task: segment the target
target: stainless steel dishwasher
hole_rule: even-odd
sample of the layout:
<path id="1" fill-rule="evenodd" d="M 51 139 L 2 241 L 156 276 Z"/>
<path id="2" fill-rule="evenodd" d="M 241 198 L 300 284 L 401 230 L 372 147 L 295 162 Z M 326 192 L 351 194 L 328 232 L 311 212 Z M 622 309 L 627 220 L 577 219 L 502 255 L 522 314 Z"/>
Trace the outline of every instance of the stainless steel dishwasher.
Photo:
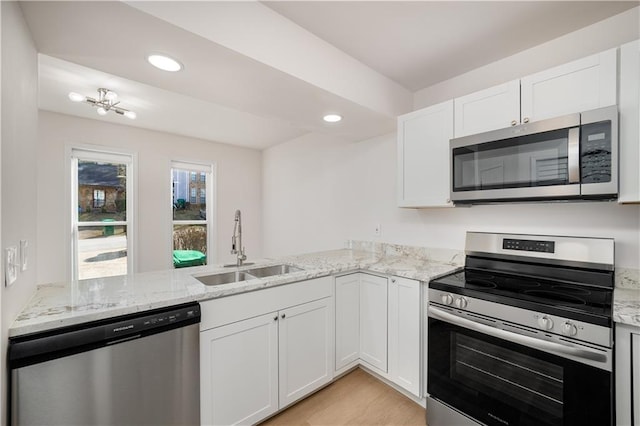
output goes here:
<path id="1" fill-rule="evenodd" d="M 199 337 L 200 307 L 197 303 L 182 305 L 113 318 L 10 339 L 8 358 L 10 373 L 10 425 L 200 425 L 199 380 Z"/>

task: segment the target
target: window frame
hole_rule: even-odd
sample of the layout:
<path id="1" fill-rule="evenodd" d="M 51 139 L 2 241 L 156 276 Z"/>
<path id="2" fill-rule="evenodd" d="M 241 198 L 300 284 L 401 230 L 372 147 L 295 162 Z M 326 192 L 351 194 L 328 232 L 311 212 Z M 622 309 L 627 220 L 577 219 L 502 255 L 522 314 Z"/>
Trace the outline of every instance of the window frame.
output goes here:
<path id="1" fill-rule="evenodd" d="M 91 145 L 66 145 L 67 167 L 67 197 L 69 209 L 67 211 L 69 228 L 67 245 L 70 255 L 70 260 L 67 264 L 68 277 L 75 281 L 79 279 L 78 250 L 78 227 L 104 226 L 104 222 L 88 221 L 80 222 L 78 216 L 78 161 L 87 161 L 110 162 L 125 164 L 126 168 L 126 191 L 127 203 L 125 220 L 110 222 L 109 225 L 126 227 L 127 271 L 126 276 L 135 274 L 137 265 L 137 255 L 136 251 L 137 243 L 137 156 L 136 152 L 108 147 Z M 97 277 L 93 279 L 99 279 L 105 277 Z"/>
<path id="2" fill-rule="evenodd" d="M 206 241 L 207 243 L 207 265 L 215 264 L 217 254 L 214 250 L 216 247 L 214 243 L 217 230 L 214 206 L 216 202 L 216 190 L 215 185 L 217 181 L 216 170 L 216 163 L 205 163 L 187 160 L 171 160 L 169 163 L 169 181 L 168 188 L 169 204 L 171 207 L 169 211 L 170 232 L 169 245 L 169 268 L 176 269 L 173 263 L 173 230 L 176 225 L 206 225 L 207 235 Z M 189 197 L 191 194 L 191 186 L 194 182 L 190 179 L 194 171 L 205 173 L 205 186 L 206 220 L 174 220 L 173 213 L 173 194 L 174 190 L 173 171 L 175 169 L 189 172 L 188 185 Z M 198 201 L 199 191 L 196 190 L 196 204 Z M 197 174 L 196 183 L 200 183 L 199 173 Z"/>

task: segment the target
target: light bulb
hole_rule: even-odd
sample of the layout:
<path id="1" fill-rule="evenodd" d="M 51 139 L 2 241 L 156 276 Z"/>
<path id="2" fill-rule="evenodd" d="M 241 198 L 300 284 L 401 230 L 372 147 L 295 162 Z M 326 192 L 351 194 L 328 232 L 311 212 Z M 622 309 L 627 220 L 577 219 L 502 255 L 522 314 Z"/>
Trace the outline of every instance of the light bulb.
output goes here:
<path id="1" fill-rule="evenodd" d="M 341 116 L 337 114 L 328 114 L 324 116 L 323 119 L 326 122 L 333 123 L 338 122 L 342 120 L 342 116 Z"/>
<path id="2" fill-rule="evenodd" d="M 111 91 L 107 91 L 104 96 L 105 99 L 112 102 L 116 100 L 118 96 L 116 92 Z"/>
<path id="3" fill-rule="evenodd" d="M 147 57 L 148 62 L 154 66 L 162 70 L 172 72 L 180 71 L 182 69 L 182 65 L 177 61 L 169 57 L 162 55 L 154 54 Z"/>
<path id="4" fill-rule="evenodd" d="M 107 114 L 107 110 L 106 110 L 102 107 L 98 107 L 97 109 L 97 113 L 102 116 L 106 115 Z"/>
<path id="5" fill-rule="evenodd" d="M 74 102 L 81 102 L 85 100 L 86 98 L 86 97 L 80 94 L 74 92 L 70 92 L 68 95 L 69 99 Z"/>
<path id="6" fill-rule="evenodd" d="M 131 111 L 126 111 L 125 113 L 124 111 L 124 116 L 125 116 L 130 119 L 134 119 L 138 116 L 137 115 L 135 112 Z"/>

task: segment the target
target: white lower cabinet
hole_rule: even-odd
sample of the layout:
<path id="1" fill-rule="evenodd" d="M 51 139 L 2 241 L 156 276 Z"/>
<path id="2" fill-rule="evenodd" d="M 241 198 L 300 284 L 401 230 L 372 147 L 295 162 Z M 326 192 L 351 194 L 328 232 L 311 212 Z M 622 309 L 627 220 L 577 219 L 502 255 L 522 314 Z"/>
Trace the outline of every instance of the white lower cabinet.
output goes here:
<path id="1" fill-rule="evenodd" d="M 616 426 L 640 426 L 640 327 L 636 327 L 629 325 L 615 324 L 615 345 L 616 357 L 615 361 L 616 369 Z"/>
<path id="2" fill-rule="evenodd" d="M 387 278 L 365 274 L 361 274 L 360 287 L 360 359 L 367 364 L 383 372 L 387 372 L 387 324 L 388 318 L 387 311 L 388 297 Z"/>
<path id="3" fill-rule="evenodd" d="M 389 375 L 392 381 L 415 395 L 420 396 L 421 354 L 420 336 L 421 332 L 421 307 L 420 282 L 406 278 L 392 277 L 389 283 L 389 294 L 388 307 L 389 317 L 388 321 L 389 357 Z"/>
<path id="4" fill-rule="evenodd" d="M 419 281 L 396 277 L 389 278 L 363 273 L 356 273 L 335 278 L 336 333 L 336 369 L 339 373 L 360 363 L 413 394 L 421 398 L 421 287 Z"/>
<path id="5" fill-rule="evenodd" d="M 332 380 L 334 367 L 333 359 L 334 345 L 334 336 L 333 332 L 334 322 L 333 301 L 329 298 L 320 300 L 280 311 L 279 324 L 279 404 L 282 408 L 301 398 Z"/>
<path id="6" fill-rule="evenodd" d="M 328 383 L 333 379 L 334 365 L 334 309 L 332 276 L 208 301 L 201 303 L 202 315 L 200 339 L 201 399 L 201 425 L 215 425 L 254 424 Z"/>
<path id="7" fill-rule="evenodd" d="M 202 332 L 200 336 L 201 358 L 201 424 L 212 425 L 253 424 L 278 410 L 278 322 L 275 320 L 277 313 L 271 313 Z"/>
<path id="8" fill-rule="evenodd" d="M 335 330 L 335 367 L 336 371 L 351 367 L 353 363 L 359 361 L 360 351 L 360 308 L 360 278 L 361 274 L 357 273 L 335 278 L 335 321 L 336 325 Z"/>

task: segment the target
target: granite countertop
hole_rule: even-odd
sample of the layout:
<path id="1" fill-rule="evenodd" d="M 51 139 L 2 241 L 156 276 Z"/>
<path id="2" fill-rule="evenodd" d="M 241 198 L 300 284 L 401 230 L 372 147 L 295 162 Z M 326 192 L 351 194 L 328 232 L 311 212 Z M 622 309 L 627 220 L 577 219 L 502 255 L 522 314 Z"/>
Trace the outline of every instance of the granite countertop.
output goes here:
<path id="1" fill-rule="evenodd" d="M 640 327 L 640 270 L 634 269 L 617 268 L 616 273 L 616 287 L 614 290 L 613 313 L 613 318 L 614 322 Z"/>
<path id="2" fill-rule="evenodd" d="M 462 268 L 463 253 L 450 250 L 411 248 L 390 245 L 370 247 L 352 243 L 352 248 L 320 252 L 274 259 L 267 259 L 241 269 L 285 263 L 302 268 L 302 271 L 271 277 L 213 286 L 205 286 L 193 276 L 228 272 L 235 269 L 218 266 L 208 266 L 141 273 L 128 276 L 111 277 L 40 285 L 34 295 L 9 329 L 9 336 L 13 337 L 147 310 L 195 301 L 203 301 L 314 278 L 359 270 L 398 276 L 424 281 L 428 281 Z"/>
<path id="3" fill-rule="evenodd" d="M 303 269 L 299 272 L 215 286 L 205 286 L 193 276 L 228 272 L 235 269 L 212 265 L 208 266 L 141 273 L 132 275 L 40 285 L 34 295 L 9 329 L 9 336 L 13 337 L 137 312 L 195 301 L 202 301 L 330 275 L 359 271 L 399 276 L 426 282 L 462 268 L 464 259 L 462 252 L 453 250 L 420 248 L 377 243 L 350 242 L 350 248 L 312 253 L 275 259 L 265 259 L 240 269 L 279 264 L 289 264 Z M 613 321 L 640 327 L 640 271 L 636 269 L 617 268 L 616 272 L 613 308 Z"/>

